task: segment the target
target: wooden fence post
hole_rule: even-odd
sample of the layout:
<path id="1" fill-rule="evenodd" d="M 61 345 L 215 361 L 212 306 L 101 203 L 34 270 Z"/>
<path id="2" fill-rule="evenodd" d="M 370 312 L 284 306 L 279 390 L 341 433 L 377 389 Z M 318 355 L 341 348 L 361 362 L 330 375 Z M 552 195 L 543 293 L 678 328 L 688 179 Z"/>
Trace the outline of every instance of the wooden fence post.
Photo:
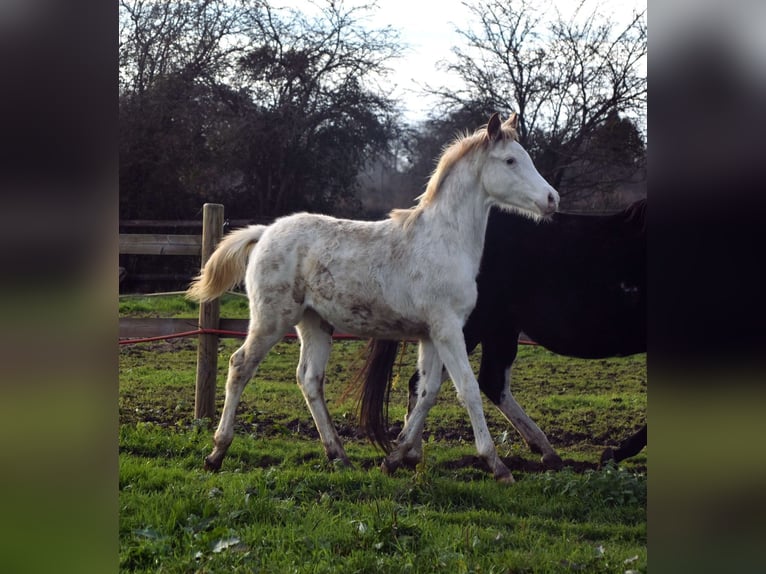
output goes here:
<path id="1" fill-rule="evenodd" d="M 195 401 L 195 419 L 207 418 L 212 421 L 215 417 L 215 396 L 219 337 L 215 334 L 199 334 L 198 339 L 198 346 Z M 201 254 L 201 261 L 202 267 L 212 254 L 223 234 L 223 225 L 224 205 L 207 203 L 203 207 L 203 220 Z M 200 304 L 199 315 L 199 328 L 204 329 L 217 329 L 219 325 L 220 307 L 219 299 L 211 302 Z"/>

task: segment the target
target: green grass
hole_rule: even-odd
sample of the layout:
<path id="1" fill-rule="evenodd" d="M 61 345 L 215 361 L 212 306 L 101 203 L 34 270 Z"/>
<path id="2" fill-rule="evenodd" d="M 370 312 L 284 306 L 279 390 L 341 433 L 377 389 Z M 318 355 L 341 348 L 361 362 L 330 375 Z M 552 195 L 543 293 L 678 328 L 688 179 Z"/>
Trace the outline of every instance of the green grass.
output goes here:
<path id="1" fill-rule="evenodd" d="M 378 470 L 383 454 L 357 435 L 355 398 L 343 395 L 359 364 L 364 342 L 336 342 L 327 371 L 327 403 L 354 467 L 348 470 L 327 462 L 309 413 L 295 382 L 298 344 L 290 340 L 276 345 L 246 389 L 238 410 L 235 439 L 219 474 L 202 470 L 202 459 L 212 447 L 212 429 L 193 418 L 196 342 L 189 339 L 122 347 L 120 353 L 120 569 L 125 572 L 574 572 L 646 572 L 646 451 L 615 469 L 549 472 L 527 472 L 511 466 L 517 483 L 502 486 L 472 460 L 475 453 L 470 423 L 450 384 L 445 384 L 426 424 L 425 461 L 415 470 L 402 469 L 389 478 Z M 593 468 L 603 447 L 629 434 L 644 418 L 646 399 L 645 356 L 586 361 L 560 357 L 538 347 L 521 346 L 513 375 L 513 394 L 544 431 L 565 460 Z M 485 401 L 487 420 L 501 456 L 512 461 L 538 461 L 508 423 L 491 404 Z M 414 368 L 416 350 L 413 344 L 402 354 L 398 384 L 392 393 L 391 422 L 403 420 L 407 382 Z M 225 339 L 220 343 L 217 409 L 220 414 L 228 357 L 241 341 Z M 479 353 L 471 358 L 476 368 Z"/>
<path id="2" fill-rule="evenodd" d="M 572 569 L 593 572 L 618 572 L 634 556 L 633 568 L 645 569 L 645 478 L 622 469 L 578 474 L 569 471 L 518 476 L 516 484 L 506 487 L 471 469 L 446 470 L 429 460 L 422 469 L 388 478 L 375 469 L 344 470 L 324 461 L 321 456 L 306 456 L 314 449 L 305 441 L 281 438 L 241 439 L 227 470 L 214 475 L 201 470 L 199 460 L 208 447 L 209 435 L 200 429 L 171 433 L 158 425 L 144 424 L 121 430 L 120 499 L 120 562 L 122 571 L 149 572 L 227 571 L 292 572 L 558 572 Z M 348 445 L 353 461 L 375 457 L 369 446 Z"/>
<path id="3" fill-rule="evenodd" d="M 178 295 L 164 296 L 128 295 L 120 296 L 119 307 L 120 316 L 145 317 L 189 318 L 198 316 L 199 305 Z M 245 295 L 233 293 L 227 293 L 220 298 L 221 316 L 229 318 L 248 318 L 248 302 Z"/>

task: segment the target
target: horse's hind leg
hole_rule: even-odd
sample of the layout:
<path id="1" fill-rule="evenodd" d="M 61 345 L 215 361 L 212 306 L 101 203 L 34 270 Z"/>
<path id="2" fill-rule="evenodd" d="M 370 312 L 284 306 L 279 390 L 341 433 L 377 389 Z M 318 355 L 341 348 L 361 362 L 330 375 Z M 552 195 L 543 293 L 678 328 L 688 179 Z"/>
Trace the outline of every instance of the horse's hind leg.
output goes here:
<path id="1" fill-rule="evenodd" d="M 347 466 L 351 464 L 346 454 L 328 411 L 323 390 L 326 366 L 328 361 L 332 342 L 332 327 L 321 319 L 315 312 L 307 310 L 296 329 L 301 343 L 300 358 L 296 373 L 297 380 L 321 438 L 327 456 L 330 461 L 339 460 Z"/>
<path id="2" fill-rule="evenodd" d="M 617 463 L 627 458 L 633 457 L 641 451 L 647 444 L 647 426 L 645 423 L 639 430 L 622 441 L 616 450 L 609 447 L 604 450 L 601 456 L 599 466 L 603 466 L 610 461 Z"/>
<path id="3" fill-rule="evenodd" d="M 243 391 L 248 382 L 256 372 L 258 366 L 271 348 L 282 336 L 275 333 L 267 334 L 259 334 L 251 329 L 243 345 L 230 356 L 224 405 L 219 424 L 214 436 L 214 449 L 205 459 L 205 467 L 209 470 L 219 470 L 225 455 L 233 439 L 235 412 Z"/>

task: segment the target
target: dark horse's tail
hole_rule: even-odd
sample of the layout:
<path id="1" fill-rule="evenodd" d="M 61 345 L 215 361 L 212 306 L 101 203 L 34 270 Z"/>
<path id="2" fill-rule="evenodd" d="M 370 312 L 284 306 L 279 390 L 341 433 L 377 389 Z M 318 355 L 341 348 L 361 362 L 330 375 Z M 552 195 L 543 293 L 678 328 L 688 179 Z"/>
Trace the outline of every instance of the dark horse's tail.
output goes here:
<path id="1" fill-rule="evenodd" d="M 386 452 L 391 452 L 391 442 L 387 436 L 388 425 L 388 406 L 393 376 L 394 365 L 399 346 L 399 342 L 395 340 L 383 340 L 371 339 L 368 344 L 368 352 L 367 359 L 359 375 L 363 379 L 363 383 L 359 401 L 360 405 L 359 420 L 360 427 L 370 440 L 379 446 Z"/>

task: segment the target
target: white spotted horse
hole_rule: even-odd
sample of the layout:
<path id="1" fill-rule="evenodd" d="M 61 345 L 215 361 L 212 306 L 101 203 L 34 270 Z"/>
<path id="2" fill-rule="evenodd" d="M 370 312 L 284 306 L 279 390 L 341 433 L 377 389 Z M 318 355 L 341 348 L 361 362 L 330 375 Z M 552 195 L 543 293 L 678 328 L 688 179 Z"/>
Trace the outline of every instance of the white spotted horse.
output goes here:
<path id="1" fill-rule="evenodd" d="M 224 405 L 211 454 L 204 459 L 207 469 L 218 470 L 234 437 L 235 411 L 243 390 L 270 349 L 295 325 L 301 346 L 296 376 L 328 457 L 349 463 L 326 406 L 323 388 L 333 329 L 368 338 L 418 339 L 422 395 L 399 436 L 398 449 L 388 455 L 380 469 L 388 474 L 419 453 L 412 450 L 442 383 L 442 369 L 445 365 L 470 416 L 477 450 L 499 482 L 513 482 L 512 474 L 500 459 L 486 424 L 479 388 L 469 362 L 462 329 L 477 300 L 476 283 L 491 205 L 539 220 L 557 211 L 560 196 L 535 169 L 530 157 L 518 141 L 516 114 L 503 123 L 495 113 L 484 127 L 458 139 L 445 149 L 423 195 L 412 209 L 394 210 L 387 219 L 373 222 L 338 219 L 324 215 L 301 213 L 280 218 L 268 226 L 252 226 L 231 232 L 223 239 L 187 292 L 191 300 L 211 301 L 244 279 L 250 307 L 250 320 L 245 343 L 230 357 Z"/>

